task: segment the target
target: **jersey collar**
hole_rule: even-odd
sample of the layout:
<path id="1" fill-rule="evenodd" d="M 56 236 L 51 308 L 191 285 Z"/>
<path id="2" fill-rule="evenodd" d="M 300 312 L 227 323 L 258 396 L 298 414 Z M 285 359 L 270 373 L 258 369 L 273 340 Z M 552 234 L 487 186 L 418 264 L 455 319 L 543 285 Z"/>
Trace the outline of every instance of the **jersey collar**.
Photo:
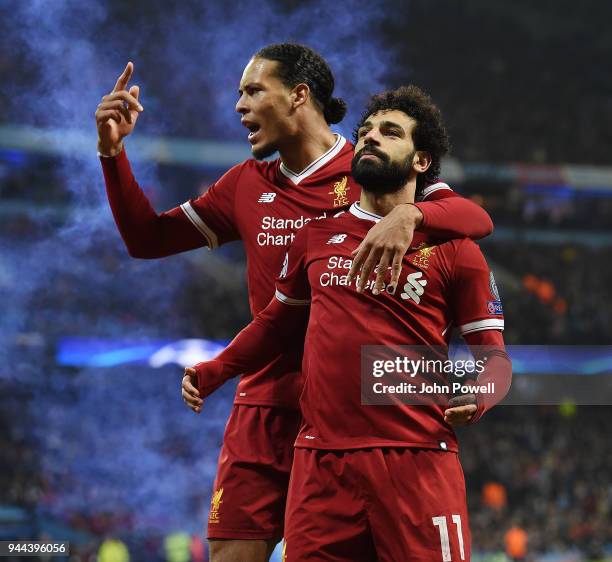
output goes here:
<path id="1" fill-rule="evenodd" d="M 346 143 L 346 139 L 342 136 L 336 133 L 336 141 L 330 149 L 325 153 L 310 164 L 303 170 L 299 173 L 295 173 L 287 167 L 281 161 L 280 168 L 280 172 L 284 175 L 296 185 L 320 169 L 337 155 L 342 149 Z"/>
<path id="2" fill-rule="evenodd" d="M 356 201 L 350 206 L 349 212 L 358 218 L 371 221 L 376 222 L 380 221 L 383 217 L 367 211 L 363 210 L 360 206 L 358 201 Z"/>

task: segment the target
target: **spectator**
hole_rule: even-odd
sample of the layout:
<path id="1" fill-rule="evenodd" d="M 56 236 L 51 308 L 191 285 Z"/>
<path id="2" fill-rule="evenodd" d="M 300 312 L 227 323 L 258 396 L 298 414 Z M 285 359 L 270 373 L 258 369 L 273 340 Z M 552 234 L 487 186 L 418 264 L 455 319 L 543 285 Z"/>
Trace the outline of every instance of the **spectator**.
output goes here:
<path id="1" fill-rule="evenodd" d="M 506 553 L 513 562 L 523 562 L 527 555 L 527 550 L 528 536 L 526 531 L 521 527 L 514 525 L 506 532 L 504 539 Z"/>
<path id="2" fill-rule="evenodd" d="M 130 562 L 130 555 L 127 546 L 120 540 L 111 538 L 107 538 L 101 545 L 98 554 L 98 562 Z"/>

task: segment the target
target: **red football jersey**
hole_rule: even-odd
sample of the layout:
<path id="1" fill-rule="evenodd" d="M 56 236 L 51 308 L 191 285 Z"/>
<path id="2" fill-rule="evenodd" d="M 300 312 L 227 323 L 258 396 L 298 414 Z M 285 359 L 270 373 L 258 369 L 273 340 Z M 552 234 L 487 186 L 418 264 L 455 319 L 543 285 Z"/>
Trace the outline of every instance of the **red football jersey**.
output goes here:
<path id="1" fill-rule="evenodd" d="M 312 220 L 330 217 L 359 200 L 361 187 L 351 178 L 352 144 L 339 135 L 333 147 L 299 174 L 292 172 L 278 159 L 271 162 L 246 161 L 232 168 L 200 197 L 182 204 L 181 209 L 206 240 L 208 247 L 212 249 L 226 242 L 241 239 L 245 246 L 250 307 L 254 317 L 267 306 L 274 294 L 274 281 L 280 271 L 284 255 L 297 230 Z M 302 345 L 289 350 L 262 371 L 252 375 L 244 375 L 238 385 L 236 403 L 255 405 L 275 405 L 295 407 L 302 389 L 302 379 L 299 374 L 302 352 Z M 424 199 L 441 190 L 448 194 L 454 194 L 447 184 L 440 182 L 426 188 L 423 194 Z"/>
<path id="2" fill-rule="evenodd" d="M 346 277 L 351 265 L 351 252 L 379 217 L 362 210 L 357 202 L 336 218 L 312 224 L 298 233 L 286 257 L 281 275 L 277 281 L 276 298 L 289 305 L 311 305 L 302 370 L 305 380 L 300 402 L 304 423 L 296 441 L 296 446 L 326 449 L 344 449 L 391 446 L 412 446 L 440 448 L 456 452 L 457 444 L 454 432 L 444 421 L 444 406 L 412 406 L 408 405 L 378 406 L 361 405 L 361 348 L 367 345 L 402 345 L 447 346 L 452 326 L 457 326 L 462 334 L 491 329 L 503 330 L 504 322 L 498 295 L 487 264 L 478 246 L 468 238 L 437 243 L 416 232 L 412 246 L 403 260 L 400 281 L 394 293 L 383 292 L 376 297 L 367 288 L 362 294 L 354 290 L 354 282 L 347 286 Z"/>
<path id="3" fill-rule="evenodd" d="M 360 198 L 360 188 L 350 176 L 353 146 L 339 135 L 334 146 L 300 174 L 293 173 L 278 160 L 270 162 L 246 161 L 232 168 L 200 197 L 181 206 L 185 214 L 206 239 L 208 247 L 213 248 L 228 241 L 241 239 L 245 246 L 250 307 L 254 316 L 267 306 L 274 294 L 274 281 L 281 269 L 283 258 L 298 229 L 314 219 L 330 217 Z M 257 374 L 243 376 L 238 385 L 236 403 L 256 405 L 279 405 L 296 408 L 303 382 L 299 373 L 302 354 L 302 345 L 284 354 Z"/>
<path id="4" fill-rule="evenodd" d="M 116 223 L 131 255 L 140 258 L 158 258 L 205 246 L 213 248 L 230 241 L 240 239 L 244 242 L 248 265 L 248 287 L 251 311 L 254 316 L 268 304 L 274 295 L 274 280 L 281 268 L 283 257 L 297 230 L 312 220 L 331 216 L 359 199 L 360 187 L 350 178 L 353 145 L 337 135 L 335 144 L 324 154 L 299 174 L 292 172 L 278 159 L 271 162 L 246 161 L 230 169 L 201 196 L 163 213 L 157 214 L 134 178 L 125 151 L 114 157 L 101 157 L 108 196 Z M 457 195 L 442 181 L 427 187 L 422 194 L 420 208 L 423 213 L 422 229 L 445 238 L 463 236 L 483 237 L 491 233 L 492 225 L 486 212 L 475 204 Z M 244 376 L 238 385 L 236 404 L 297 407 L 302 384 L 299 375 L 302 348 L 289 350 L 258 374 Z"/>

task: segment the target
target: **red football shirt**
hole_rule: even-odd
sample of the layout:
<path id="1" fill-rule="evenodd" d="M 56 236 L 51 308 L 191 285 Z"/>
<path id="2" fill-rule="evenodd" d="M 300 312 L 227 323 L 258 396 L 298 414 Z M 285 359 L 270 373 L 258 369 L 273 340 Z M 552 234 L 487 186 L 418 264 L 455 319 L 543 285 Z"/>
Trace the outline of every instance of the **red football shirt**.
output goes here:
<path id="1" fill-rule="evenodd" d="M 311 305 L 303 359 L 304 389 L 300 402 L 304 423 L 296 441 L 296 446 L 326 449 L 343 449 L 390 446 L 411 446 L 441 448 L 456 452 L 457 444 L 454 432 L 444 421 L 444 406 L 412 406 L 408 405 L 376 406 L 361 405 L 361 347 L 368 345 L 402 345 L 447 346 L 452 326 L 457 326 L 462 334 L 491 329 L 503 330 L 504 322 L 496 290 L 487 264 L 478 246 L 468 238 L 437 243 L 416 232 L 412 247 L 404 258 L 400 280 L 394 294 L 384 292 L 375 297 L 369 290 L 359 293 L 345 279 L 351 264 L 351 252 L 379 217 L 364 211 L 356 203 L 336 218 L 312 224 L 298 233 L 286 257 L 281 275 L 277 281 L 276 298 L 288 305 Z"/>
<path id="2" fill-rule="evenodd" d="M 199 197 L 158 215 L 152 207 L 133 176 L 125 151 L 116 157 L 101 159 L 109 200 L 118 228 L 132 256 L 143 258 L 157 258 L 205 246 L 212 249 L 226 242 L 241 239 L 244 243 L 247 257 L 248 287 L 251 312 L 255 316 L 269 303 L 274 294 L 274 279 L 279 273 L 286 250 L 296 231 L 312 220 L 331 216 L 360 198 L 360 188 L 350 176 L 353 146 L 342 137 L 337 135 L 335 144 L 324 154 L 299 174 L 292 172 L 278 159 L 271 162 L 259 162 L 251 159 L 233 167 Z M 421 200 L 427 199 L 420 207 L 424 216 L 423 229 L 437 230 L 441 236 L 471 235 L 479 238 L 490 233 L 491 224 L 485 211 L 474 204 L 458 196 L 443 181 L 426 187 Z M 239 383 L 235 402 L 240 404 L 278 406 L 297 408 L 302 382 L 299 375 L 302 346 L 285 353 L 257 374 L 243 376 Z"/>
<path id="3" fill-rule="evenodd" d="M 250 307 L 254 317 L 267 306 L 274 294 L 274 281 L 281 269 L 283 258 L 298 229 L 314 219 L 330 217 L 360 198 L 360 187 L 352 179 L 349 171 L 354 147 L 339 135 L 334 146 L 300 174 L 293 173 L 278 160 L 267 162 L 248 160 L 231 169 L 202 196 L 181 206 L 185 214 L 206 239 L 208 247 L 212 248 L 231 240 L 241 239 L 245 246 Z M 299 373 L 303 346 L 290 349 L 257 374 L 242 376 L 237 389 L 236 403 L 256 405 L 277 405 L 295 407 L 302 388 L 302 379 Z"/>

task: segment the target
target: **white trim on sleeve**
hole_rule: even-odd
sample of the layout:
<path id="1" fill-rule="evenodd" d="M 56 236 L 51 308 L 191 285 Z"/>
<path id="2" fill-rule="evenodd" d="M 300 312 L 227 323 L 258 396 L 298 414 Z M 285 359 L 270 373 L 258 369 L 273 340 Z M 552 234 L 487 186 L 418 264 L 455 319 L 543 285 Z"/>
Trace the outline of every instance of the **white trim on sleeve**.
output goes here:
<path id="1" fill-rule="evenodd" d="M 214 249 L 218 247 L 218 240 L 217 236 L 212 229 L 209 228 L 197 213 L 189 201 L 188 201 L 179 206 L 190 221 L 195 227 L 207 240 L 209 249 Z"/>
<path id="2" fill-rule="evenodd" d="M 280 301 L 286 304 L 296 306 L 301 306 L 310 305 L 311 301 L 310 299 L 295 299 L 287 296 L 281 293 L 277 288 L 275 292 L 275 297 Z"/>
<path id="3" fill-rule="evenodd" d="M 428 196 L 436 191 L 444 189 L 452 190 L 449 185 L 443 182 L 437 182 L 437 183 L 427 186 L 420 195 L 420 199 L 421 201 L 425 200 Z"/>
<path id="4" fill-rule="evenodd" d="M 504 319 L 499 319 L 489 318 L 468 323 L 463 325 L 459 327 L 462 336 L 463 335 L 474 332 L 486 330 L 490 330 L 494 329 L 504 331 Z"/>

